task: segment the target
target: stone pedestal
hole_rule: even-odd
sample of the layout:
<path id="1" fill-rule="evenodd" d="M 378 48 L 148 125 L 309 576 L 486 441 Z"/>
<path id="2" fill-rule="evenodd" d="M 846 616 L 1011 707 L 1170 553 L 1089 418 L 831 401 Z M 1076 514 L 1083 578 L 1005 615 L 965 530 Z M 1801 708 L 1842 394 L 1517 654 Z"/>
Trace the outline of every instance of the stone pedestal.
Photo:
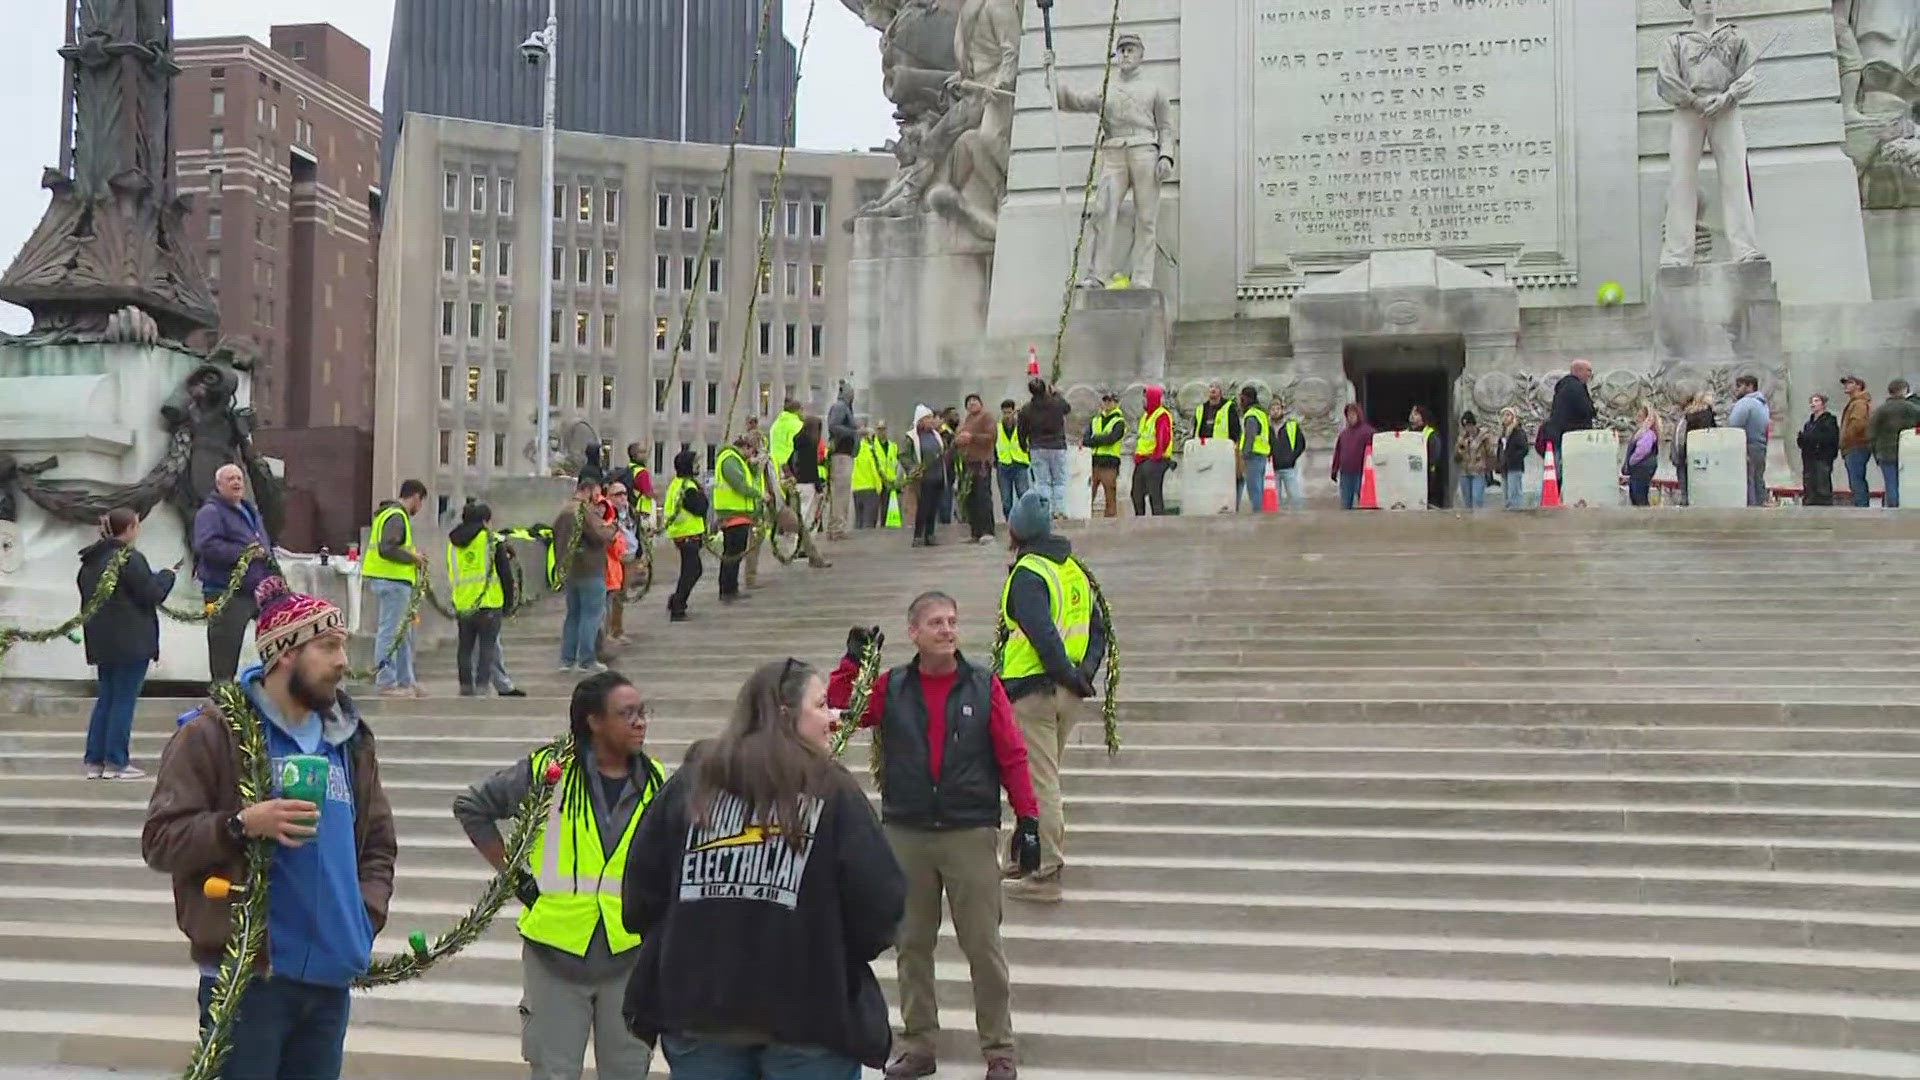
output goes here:
<path id="1" fill-rule="evenodd" d="M 1387 432 L 1375 434 L 1371 450 L 1376 476 L 1376 490 L 1379 508 L 1386 510 L 1425 510 L 1428 495 L 1426 439 L 1418 432 Z"/>
<path id="2" fill-rule="evenodd" d="M 1619 482 L 1620 438 L 1613 430 L 1606 429 L 1570 432 L 1565 435 L 1562 448 L 1566 459 L 1559 463 L 1562 501 L 1566 507 L 1618 507 L 1624 498 Z"/>
<path id="3" fill-rule="evenodd" d="M 862 406 L 874 419 L 887 419 L 895 431 L 907 431 L 916 403 L 937 407 L 962 400 L 963 395 L 989 385 L 977 363 L 977 345 L 986 316 L 993 247 L 935 214 L 903 218 L 860 217 L 854 221 L 853 250 L 849 265 L 848 371 Z M 1005 372 L 1001 370 L 991 385 L 1003 384 Z"/>
<path id="4" fill-rule="evenodd" d="M 26 463 L 57 454 L 60 463 L 46 478 L 121 486 L 141 479 L 167 455 L 170 440 L 159 407 L 203 360 L 192 354 L 164 347 L 124 344 L 0 347 L 0 448 Z M 0 522 L 0 547 L 11 545 L 15 555 L 0 559 L 0 623 L 38 630 L 58 625 L 81 609 L 75 582 L 79 551 L 99 537 L 97 525 L 63 522 L 23 497 L 19 500 L 18 522 Z M 201 603 L 187 555 L 187 525 L 171 506 L 162 502 L 146 515 L 137 545 L 156 571 L 180 564 L 170 607 L 189 611 Z M 64 681 L 90 680 L 93 674 L 79 645 L 60 638 L 48 643 L 16 645 L 0 663 L 0 677 Z M 149 681 L 206 679 L 207 667 L 204 626 L 160 619 L 160 660 L 149 669 Z M 243 377 L 238 399 L 244 403 L 251 391 Z"/>
<path id="5" fill-rule="evenodd" d="M 1168 502 L 1172 502 L 1177 478 L 1178 504 L 1182 516 L 1207 516 L 1233 513 L 1235 509 L 1235 448 L 1226 440 L 1214 439 L 1203 442 L 1191 438 L 1183 446 L 1178 469 L 1169 474 L 1167 485 Z"/>
<path id="6" fill-rule="evenodd" d="M 1689 474 L 1689 505 L 1698 508 L 1740 508 L 1746 506 L 1746 435 L 1741 429 L 1713 428 L 1689 431 L 1686 445 Z"/>
<path id="7" fill-rule="evenodd" d="M 1650 306 L 1654 321 L 1659 355 L 1667 364 L 1757 363 L 1772 368 L 1781 356 L 1780 304 L 1770 261 L 1743 263 L 1716 263 L 1659 269 Z"/>
<path id="8" fill-rule="evenodd" d="M 1164 295 L 1156 289 L 1079 289 L 1067 325 L 1060 382 L 1062 387 L 1112 388 L 1118 391 L 1165 383 L 1168 336 Z"/>

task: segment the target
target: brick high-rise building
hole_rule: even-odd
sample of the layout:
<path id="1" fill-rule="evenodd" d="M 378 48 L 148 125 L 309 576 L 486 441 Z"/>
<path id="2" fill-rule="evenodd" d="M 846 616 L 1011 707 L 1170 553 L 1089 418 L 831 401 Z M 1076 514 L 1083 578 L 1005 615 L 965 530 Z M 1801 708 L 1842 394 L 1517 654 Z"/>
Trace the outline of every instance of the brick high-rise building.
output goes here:
<path id="1" fill-rule="evenodd" d="M 175 52 L 182 71 L 175 84 L 175 147 L 180 186 L 195 197 L 194 228 L 220 308 L 220 335 L 250 340 L 259 358 L 253 393 L 262 450 L 285 461 L 292 496 L 282 542 L 290 548 L 343 547 L 367 520 L 370 491 L 377 258 L 380 221 L 380 115 L 369 103 L 370 57 L 368 48 L 328 24 L 272 26 L 268 46 L 244 37 L 181 40 Z"/>

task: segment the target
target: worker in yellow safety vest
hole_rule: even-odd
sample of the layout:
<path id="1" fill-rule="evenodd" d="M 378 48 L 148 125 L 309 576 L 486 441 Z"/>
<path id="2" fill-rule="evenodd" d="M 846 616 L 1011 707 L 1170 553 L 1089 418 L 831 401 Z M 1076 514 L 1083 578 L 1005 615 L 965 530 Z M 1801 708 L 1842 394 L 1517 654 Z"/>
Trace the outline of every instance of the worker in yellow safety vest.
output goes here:
<path id="1" fill-rule="evenodd" d="M 377 617 L 374 652 L 377 664 L 376 687 L 382 697 L 424 697 L 414 673 L 414 644 L 408 612 L 421 570 L 428 565 L 427 557 L 415 548 L 411 518 L 419 512 L 428 494 L 425 484 L 415 478 L 402 482 L 397 499 L 383 503 L 375 515 L 370 530 L 370 542 L 361 565 L 361 574 L 377 603 Z"/>
<path id="2" fill-rule="evenodd" d="M 453 814 L 477 850 L 497 871 L 507 874 L 522 908 L 517 927 L 523 940 L 522 1050 L 535 1080 L 579 1080 L 588 1039 L 592 1038 L 599 1077 L 640 1080 L 649 1072 L 651 1049 L 629 1032 L 622 1016 L 626 987 L 639 957 L 640 937 L 628 931 L 622 910 L 622 890 L 630 844 L 642 816 L 664 782 L 663 769 L 646 752 L 647 710 L 637 689 L 619 673 L 605 671 L 585 677 L 572 690 L 569 752 L 543 748 L 470 787 L 453 801 Z M 553 787 L 549 808 L 524 866 L 510 866 L 498 822 L 513 819 L 538 785 Z"/>
<path id="3" fill-rule="evenodd" d="M 1213 380 L 1208 386 L 1207 397 L 1196 412 L 1196 437 L 1202 441 L 1218 438 L 1237 445 L 1240 438 L 1240 412 L 1225 398 L 1222 383 Z"/>
<path id="4" fill-rule="evenodd" d="M 1251 505 L 1251 513 L 1263 513 L 1266 476 L 1271 450 L 1270 423 L 1255 386 L 1242 387 L 1239 398 L 1241 413 L 1239 447 L 1242 461 L 1243 491 L 1236 491 L 1237 509 L 1242 495 Z"/>
<path id="5" fill-rule="evenodd" d="M 1017 503 L 1007 521 L 1015 560 L 1003 588 L 999 613 L 1008 633 L 998 673 L 1026 742 L 1030 772 L 1040 808 L 1041 857 L 1038 870 L 1021 877 L 1010 862 L 1003 867 L 1009 878 L 1005 894 L 1012 899 L 1046 903 L 1060 901 L 1065 832 L 1060 768 L 1084 699 L 1094 695 L 1093 679 L 1105 657 L 1108 642 L 1095 611 L 1091 582 L 1074 557 L 1069 540 L 1053 534 L 1050 507 L 1042 494 L 1030 491 Z"/>
<path id="6" fill-rule="evenodd" d="M 1118 517 L 1117 488 L 1126 420 L 1117 393 L 1109 387 L 1101 392 L 1101 409 L 1089 421 L 1083 443 L 1091 452 L 1090 488 L 1095 501 L 1104 492 L 1104 517 Z"/>
<path id="7" fill-rule="evenodd" d="M 742 435 L 720 451 L 715 460 L 715 477 L 711 496 L 715 520 L 723 536 L 722 561 L 719 573 L 719 598 L 724 603 L 736 602 L 743 594 L 739 586 L 741 564 L 748 550 L 756 514 L 765 497 L 761 484 L 747 455 L 753 449 L 754 441 L 750 435 Z"/>
<path id="8" fill-rule="evenodd" d="M 667 489 L 663 505 L 665 533 L 678 551 L 680 564 L 676 586 L 668 601 L 670 620 L 674 622 L 688 622 L 687 604 L 693 590 L 703 572 L 702 553 L 707 526 L 709 496 L 698 480 L 695 451 L 687 449 L 678 453 L 673 460 L 675 474 Z"/>
<path id="9" fill-rule="evenodd" d="M 890 447 L 884 436 L 885 424 L 881 421 L 876 427 L 865 431 L 860 438 L 854 458 L 852 477 L 852 492 L 854 508 L 855 529 L 873 529 L 879 526 L 892 476 L 886 469 Z"/>
<path id="10" fill-rule="evenodd" d="M 451 601 L 458 619 L 457 671 L 461 697 L 476 696 L 482 687 L 495 681 L 492 674 L 499 659 L 499 639 L 512 578 L 510 547 L 491 532 L 491 510 L 486 504 L 474 502 L 463 508 L 461 522 L 448 534 L 446 569 Z"/>
<path id="11" fill-rule="evenodd" d="M 1015 503 L 1032 485 L 1031 452 L 1024 435 L 1018 428 L 1018 405 L 1011 398 L 1000 402 L 1001 415 L 996 426 L 996 477 L 999 487 L 1002 518 L 1010 514 Z"/>
<path id="12" fill-rule="evenodd" d="M 631 496 L 631 507 L 634 518 L 644 524 L 645 529 L 650 532 L 658 527 L 655 517 L 656 505 L 655 490 L 649 464 L 648 452 L 641 442 L 632 442 L 627 447 L 628 463 L 624 471 L 625 477 Z"/>

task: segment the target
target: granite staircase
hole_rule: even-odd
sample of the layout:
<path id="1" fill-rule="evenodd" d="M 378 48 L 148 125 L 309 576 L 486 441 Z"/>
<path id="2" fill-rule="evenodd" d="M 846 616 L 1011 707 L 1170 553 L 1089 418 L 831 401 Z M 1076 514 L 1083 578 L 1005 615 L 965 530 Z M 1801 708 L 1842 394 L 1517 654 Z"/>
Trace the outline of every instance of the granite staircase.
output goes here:
<path id="1" fill-rule="evenodd" d="M 1042 1080 L 1192 1077 L 1405 1080 L 1786 1080 L 1920 1076 L 1920 517 L 1835 512 L 1313 515 L 1264 520 L 1120 520 L 1070 532 L 1113 599 L 1121 624 L 1124 752 L 1109 760 L 1090 705 L 1069 761 L 1069 900 L 1054 908 L 1008 903 L 1005 922 L 1026 1075 Z M 164 881 L 140 864 L 137 836 L 149 785 L 79 779 L 86 700 L 43 695 L 25 714 L 0 717 L 0 1060 L 161 1071 L 178 1067 L 193 1036 L 193 982 Z M 1004 551 L 958 544 L 912 552 L 898 532 L 837 545 L 833 570 L 770 569 L 751 602 L 721 611 L 704 580 L 691 624 L 667 625 L 658 592 L 628 618 L 636 639 L 621 661 L 654 706 L 650 744 L 668 762 L 720 724 L 740 680 L 755 663 L 790 654 L 830 664 L 854 622 L 901 628 L 908 599 L 933 586 L 959 595 L 968 646 L 985 653 Z M 554 672 L 557 613 L 545 610 L 512 624 L 506 658 L 530 699 L 456 699 L 446 655 L 424 658 L 435 698 L 368 702 L 403 848 L 386 952 L 462 913 L 487 873 L 447 813 L 454 793 L 562 728 L 569 681 Z M 427 979 L 356 997 L 349 1075 L 417 1080 L 518 1076 L 518 947 L 506 918 L 483 942 Z M 977 1075 L 965 964 L 949 938 L 942 940 L 943 1075 Z M 135 759 L 151 766 L 186 701 L 142 702 Z"/>

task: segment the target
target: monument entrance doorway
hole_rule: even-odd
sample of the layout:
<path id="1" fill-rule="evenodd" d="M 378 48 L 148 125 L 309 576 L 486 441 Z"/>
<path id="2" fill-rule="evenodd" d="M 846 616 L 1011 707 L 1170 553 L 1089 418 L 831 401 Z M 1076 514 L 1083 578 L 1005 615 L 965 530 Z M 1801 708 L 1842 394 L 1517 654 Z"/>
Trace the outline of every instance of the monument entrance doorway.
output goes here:
<path id="1" fill-rule="evenodd" d="M 1464 339 L 1453 336 L 1422 340 L 1395 340 L 1387 342 L 1351 341 L 1344 346 L 1343 367 L 1356 399 L 1369 422 L 1379 431 L 1410 431 L 1409 416 L 1415 405 L 1423 409 L 1438 431 L 1443 504 L 1455 485 L 1448 450 L 1452 445 L 1456 404 L 1453 399 L 1454 388 L 1465 367 Z"/>

